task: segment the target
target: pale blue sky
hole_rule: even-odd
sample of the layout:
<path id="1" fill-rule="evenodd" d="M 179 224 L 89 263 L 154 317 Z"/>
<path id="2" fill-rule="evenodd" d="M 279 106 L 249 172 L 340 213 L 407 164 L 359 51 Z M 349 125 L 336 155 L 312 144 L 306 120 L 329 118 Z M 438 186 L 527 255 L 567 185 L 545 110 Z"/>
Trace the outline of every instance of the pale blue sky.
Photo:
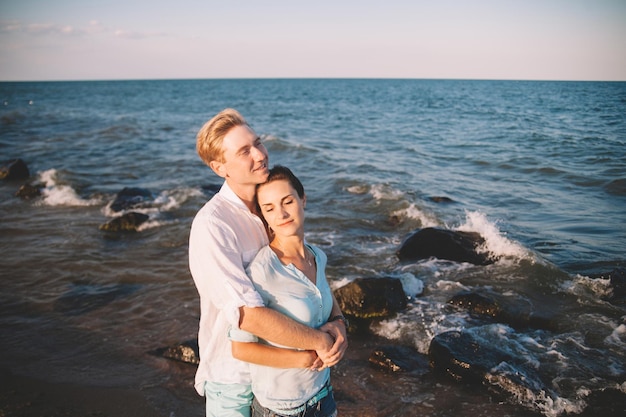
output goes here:
<path id="1" fill-rule="evenodd" d="M 357 1 L 239 0 L 234 2 L 205 0 L 0 0 L 0 81 L 23 80 L 165 79 L 174 78 L 305 78 L 313 77 L 372 78 L 542 79 L 547 80 L 626 80 L 626 0 L 409 0 Z"/>

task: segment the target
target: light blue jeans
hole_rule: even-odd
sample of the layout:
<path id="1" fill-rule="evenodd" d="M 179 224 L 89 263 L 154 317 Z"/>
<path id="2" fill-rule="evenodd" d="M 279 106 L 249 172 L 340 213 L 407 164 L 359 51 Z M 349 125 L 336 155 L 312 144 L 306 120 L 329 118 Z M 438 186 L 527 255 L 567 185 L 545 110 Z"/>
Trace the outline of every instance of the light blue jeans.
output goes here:
<path id="1" fill-rule="evenodd" d="M 250 385 L 234 384 L 223 384 L 207 381 L 205 384 L 206 410 L 206 417 L 250 417 L 251 413 L 251 407 L 253 396 Z"/>

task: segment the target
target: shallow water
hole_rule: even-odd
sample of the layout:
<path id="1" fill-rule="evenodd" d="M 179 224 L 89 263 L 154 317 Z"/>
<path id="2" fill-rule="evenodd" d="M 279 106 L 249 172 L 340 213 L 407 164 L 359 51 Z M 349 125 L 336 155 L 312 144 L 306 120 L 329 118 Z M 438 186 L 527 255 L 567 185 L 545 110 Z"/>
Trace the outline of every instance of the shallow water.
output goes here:
<path id="1" fill-rule="evenodd" d="M 187 268 L 187 234 L 194 214 L 212 194 L 206 186 L 220 184 L 195 154 L 195 133 L 210 116 L 227 106 L 239 109 L 265 141 L 272 162 L 287 165 L 302 179 L 308 194 L 307 239 L 323 248 L 329 257 L 328 276 L 335 288 L 357 277 L 397 277 L 411 300 L 406 311 L 372 326 L 378 342 L 401 343 L 426 355 L 431 338 L 443 331 L 474 328 L 492 343 L 544 367 L 556 352 L 563 369 L 585 369 L 578 372 L 555 371 L 570 389 L 560 389 L 552 398 L 502 398 L 428 374 L 393 378 L 363 364 L 374 341 L 354 340 L 350 357 L 335 370 L 344 390 L 344 413 L 356 415 L 408 415 L 415 406 L 433 415 L 540 414 L 551 416 L 589 412 L 583 392 L 595 375 L 598 385 L 625 390 L 626 316 L 623 306 L 607 302 L 611 289 L 607 281 L 589 278 L 625 266 L 626 236 L 626 83 L 408 80 L 191 80 L 104 82 L 0 83 L 0 159 L 24 158 L 32 173 L 31 182 L 45 185 L 43 197 L 26 202 L 14 196 L 22 181 L 0 181 L 0 264 L 0 329 L 1 366 L 26 375 L 108 386 L 141 385 L 157 404 L 179 416 L 204 412 L 192 388 L 193 369 L 146 353 L 196 336 L 199 309 L 197 295 Z M 402 241 L 413 229 L 429 226 L 475 231 L 486 237 L 488 249 L 502 258 L 487 267 L 433 260 L 401 265 L 394 254 Z M 447 299 L 464 289 L 487 289 L 550 307 L 558 325 L 557 331 L 513 330 L 500 324 L 487 325 L 448 305 Z M 139 233 L 109 234 L 97 229 L 114 215 L 108 206 L 124 186 L 150 189 L 155 198 L 140 209 L 151 217 Z M 569 343 L 608 357 L 606 367 L 594 368 Z M 451 203 L 436 203 L 430 197 L 449 197 Z"/>

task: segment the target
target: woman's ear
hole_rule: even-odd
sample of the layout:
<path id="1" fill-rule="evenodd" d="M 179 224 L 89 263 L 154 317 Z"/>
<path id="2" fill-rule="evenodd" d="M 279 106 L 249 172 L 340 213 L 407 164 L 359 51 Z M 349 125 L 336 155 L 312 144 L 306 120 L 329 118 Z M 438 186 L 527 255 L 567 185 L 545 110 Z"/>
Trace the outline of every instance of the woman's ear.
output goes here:
<path id="1" fill-rule="evenodd" d="M 303 207 L 304 208 L 306 208 L 306 194 L 304 194 L 302 199 Z"/>
<path id="2" fill-rule="evenodd" d="M 226 178 L 227 174 L 225 168 L 224 163 L 217 161 L 218 160 L 214 160 L 209 163 L 209 167 L 219 176 L 223 178 Z"/>

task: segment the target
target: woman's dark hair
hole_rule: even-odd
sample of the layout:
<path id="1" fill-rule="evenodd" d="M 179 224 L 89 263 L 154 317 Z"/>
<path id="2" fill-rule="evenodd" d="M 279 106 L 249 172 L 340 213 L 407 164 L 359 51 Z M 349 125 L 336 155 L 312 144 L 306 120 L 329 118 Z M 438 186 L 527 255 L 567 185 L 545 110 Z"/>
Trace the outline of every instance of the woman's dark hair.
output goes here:
<path id="1" fill-rule="evenodd" d="M 277 165 L 270 169 L 268 178 L 264 183 L 257 185 L 257 190 L 260 186 L 279 180 L 287 180 L 297 193 L 300 198 L 304 198 L 304 188 L 301 182 L 293 173 L 288 167 Z"/>

